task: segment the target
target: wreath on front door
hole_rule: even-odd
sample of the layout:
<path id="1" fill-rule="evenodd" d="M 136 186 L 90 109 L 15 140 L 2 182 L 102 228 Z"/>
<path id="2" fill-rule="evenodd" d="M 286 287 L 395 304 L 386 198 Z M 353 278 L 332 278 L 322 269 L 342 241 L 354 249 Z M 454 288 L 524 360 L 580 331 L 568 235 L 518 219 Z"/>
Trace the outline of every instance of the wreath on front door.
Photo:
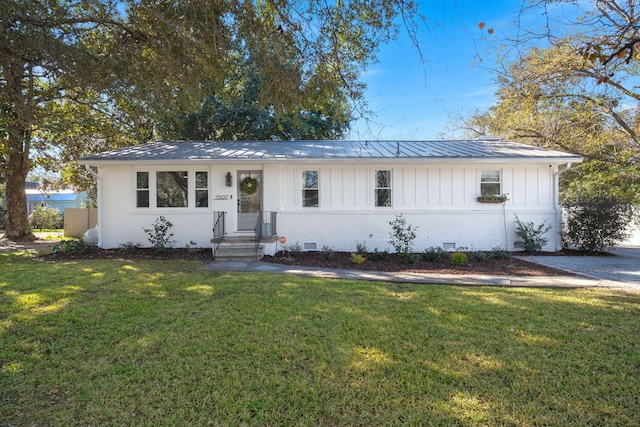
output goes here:
<path id="1" fill-rule="evenodd" d="M 248 176 L 241 180 L 240 184 L 240 188 L 243 193 L 248 194 L 253 194 L 257 191 L 258 187 L 258 183 L 257 179 L 250 176 Z"/>

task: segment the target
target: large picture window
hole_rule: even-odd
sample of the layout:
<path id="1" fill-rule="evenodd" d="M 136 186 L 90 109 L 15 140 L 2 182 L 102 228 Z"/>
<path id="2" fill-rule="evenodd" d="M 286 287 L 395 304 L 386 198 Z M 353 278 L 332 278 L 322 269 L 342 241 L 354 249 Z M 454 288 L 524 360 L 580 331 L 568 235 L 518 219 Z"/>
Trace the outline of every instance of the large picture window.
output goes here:
<path id="1" fill-rule="evenodd" d="M 157 207 L 188 207 L 188 171 L 160 171 L 156 173 L 156 185 Z"/>
<path id="2" fill-rule="evenodd" d="M 375 207 L 391 207 L 391 170 L 381 170 L 376 172 L 375 183 Z"/>
<path id="3" fill-rule="evenodd" d="M 139 208 L 149 208 L 149 172 L 136 172 L 136 206 Z"/>
<path id="4" fill-rule="evenodd" d="M 208 202 L 209 198 L 208 191 L 208 172 L 204 171 L 195 173 L 195 199 L 196 207 L 208 207 Z"/>
<path id="5" fill-rule="evenodd" d="M 318 175 L 318 171 L 303 171 L 302 198 L 303 202 L 302 203 L 303 207 L 319 207 L 319 198 Z"/>
<path id="6" fill-rule="evenodd" d="M 480 195 L 501 195 L 501 174 L 500 170 L 481 170 L 480 187 Z"/>

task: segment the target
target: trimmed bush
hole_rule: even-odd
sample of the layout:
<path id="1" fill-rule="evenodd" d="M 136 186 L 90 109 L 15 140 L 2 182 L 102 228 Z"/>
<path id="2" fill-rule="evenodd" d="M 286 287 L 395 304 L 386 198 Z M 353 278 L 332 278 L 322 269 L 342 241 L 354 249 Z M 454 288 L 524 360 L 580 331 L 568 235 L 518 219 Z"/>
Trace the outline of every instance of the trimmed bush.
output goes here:
<path id="1" fill-rule="evenodd" d="M 566 213 L 563 229 L 564 244 L 573 245 L 590 252 L 602 252 L 606 247 L 610 247 L 625 240 L 629 235 L 628 225 L 633 219 L 632 209 L 629 204 L 620 202 L 615 196 L 605 195 L 599 195 L 576 201 L 568 201 L 563 203 Z"/>
<path id="2" fill-rule="evenodd" d="M 432 247 L 425 249 L 425 250 L 422 255 L 423 260 L 429 262 L 436 262 L 440 260 L 443 256 L 444 255 L 444 251 L 439 247 Z"/>
<path id="3" fill-rule="evenodd" d="M 463 252 L 453 252 L 451 255 L 451 260 L 454 264 L 459 266 L 468 264 L 468 259 L 467 255 Z"/>

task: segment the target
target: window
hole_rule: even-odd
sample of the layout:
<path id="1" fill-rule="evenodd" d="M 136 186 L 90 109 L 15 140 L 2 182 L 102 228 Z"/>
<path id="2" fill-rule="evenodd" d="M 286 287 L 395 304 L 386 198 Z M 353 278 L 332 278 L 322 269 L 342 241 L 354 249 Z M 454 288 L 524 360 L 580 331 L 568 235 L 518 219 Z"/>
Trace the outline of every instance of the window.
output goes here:
<path id="1" fill-rule="evenodd" d="M 480 189 L 480 195 L 501 195 L 501 175 L 500 170 L 481 170 Z"/>
<path id="2" fill-rule="evenodd" d="M 376 171 L 375 188 L 375 207 L 391 207 L 391 170 L 382 170 L 380 171 Z"/>
<path id="3" fill-rule="evenodd" d="M 149 208 L 149 172 L 136 172 L 136 206 L 139 208 Z"/>
<path id="4" fill-rule="evenodd" d="M 180 171 L 176 172 L 172 171 L 156 172 L 156 185 L 157 207 L 188 207 L 188 175 L 187 171 Z"/>
<path id="5" fill-rule="evenodd" d="M 318 171 L 303 171 L 303 180 L 302 189 L 303 207 L 319 207 L 318 178 Z"/>
<path id="6" fill-rule="evenodd" d="M 208 207 L 208 172 L 204 171 L 200 172 L 195 172 L 195 203 L 196 207 Z"/>

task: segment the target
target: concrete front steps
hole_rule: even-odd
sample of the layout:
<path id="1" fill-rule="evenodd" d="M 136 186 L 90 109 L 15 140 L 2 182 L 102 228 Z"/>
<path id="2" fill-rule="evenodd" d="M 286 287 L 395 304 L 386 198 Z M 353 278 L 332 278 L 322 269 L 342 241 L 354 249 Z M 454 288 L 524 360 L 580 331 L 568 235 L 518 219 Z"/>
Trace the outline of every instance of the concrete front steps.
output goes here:
<path id="1" fill-rule="evenodd" d="M 274 242 L 276 237 L 262 239 L 256 253 L 255 235 L 224 236 L 217 250 L 214 254 L 214 261 L 259 261 L 264 255 L 264 244 Z M 212 238 L 212 252 L 218 240 Z"/>

